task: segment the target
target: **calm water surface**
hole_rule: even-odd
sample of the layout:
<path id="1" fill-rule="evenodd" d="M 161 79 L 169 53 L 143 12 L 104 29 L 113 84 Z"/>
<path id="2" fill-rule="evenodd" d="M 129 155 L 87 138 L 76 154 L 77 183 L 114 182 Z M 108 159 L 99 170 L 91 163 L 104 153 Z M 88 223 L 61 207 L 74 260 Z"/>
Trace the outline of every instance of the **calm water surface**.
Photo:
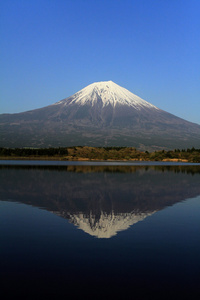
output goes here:
<path id="1" fill-rule="evenodd" d="M 23 165 L 19 162 L 11 163 L 0 165 L 0 261 L 1 291 L 5 290 L 7 295 L 14 297 L 18 295 L 23 299 L 51 298 L 56 299 L 114 299 L 118 296 L 122 299 L 156 299 L 164 296 L 168 299 L 198 299 L 200 276 L 200 165 L 158 165 L 120 164 L 116 165 L 78 164 L 51 165 L 43 163 L 27 163 Z"/>

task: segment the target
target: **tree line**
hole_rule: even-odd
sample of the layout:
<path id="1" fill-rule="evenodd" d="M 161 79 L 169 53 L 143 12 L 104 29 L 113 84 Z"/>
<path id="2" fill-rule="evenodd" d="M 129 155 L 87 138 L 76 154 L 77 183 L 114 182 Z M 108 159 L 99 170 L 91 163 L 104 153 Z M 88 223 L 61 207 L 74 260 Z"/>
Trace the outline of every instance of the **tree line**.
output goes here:
<path id="1" fill-rule="evenodd" d="M 0 147 L 0 157 L 14 159 L 18 157 L 22 159 L 29 158 L 49 158 L 71 160 L 81 159 L 96 160 L 131 160 L 154 161 L 161 161 L 170 160 L 194 162 L 200 163 L 200 149 L 191 148 L 185 149 L 163 150 L 150 152 L 146 151 L 140 151 L 133 147 L 100 147 L 74 146 L 76 147 L 40 148 L 8 148 Z"/>
<path id="2" fill-rule="evenodd" d="M 67 148 L 62 147 L 56 148 L 5 148 L 1 147 L 0 150 L 0 156 L 11 156 L 15 157 L 16 156 L 20 157 L 39 156 L 60 156 L 67 155 L 68 153 Z"/>

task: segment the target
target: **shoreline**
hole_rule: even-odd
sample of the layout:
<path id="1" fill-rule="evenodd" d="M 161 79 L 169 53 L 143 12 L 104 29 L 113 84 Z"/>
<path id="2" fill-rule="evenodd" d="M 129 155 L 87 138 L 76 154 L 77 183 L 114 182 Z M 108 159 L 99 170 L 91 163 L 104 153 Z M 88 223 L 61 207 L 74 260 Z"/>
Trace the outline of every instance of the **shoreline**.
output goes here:
<path id="1" fill-rule="evenodd" d="M 189 160 L 183 159 L 175 159 L 177 158 L 170 159 L 166 159 L 166 158 L 162 160 L 156 159 L 158 160 L 152 160 L 134 159 L 92 159 L 80 157 L 75 158 L 69 157 L 44 157 L 40 156 L 36 157 L 36 156 L 23 157 L 19 157 L 15 156 L 17 157 L 0 157 L 0 161 L 3 160 L 23 160 L 21 161 L 28 160 L 33 160 L 38 161 L 36 160 L 43 161 L 78 161 L 82 162 L 83 161 L 92 162 L 92 161 L 96 162 L 100 161 L 115 162 L 156 162 L 154 161 L 161 162 L 180 162 L 189 163 Z"/>
<path id="2" fill-rule="evenodd" d="M 200 149 L 195 149 L 195 148 L 184 150 L 175 149 L 170 151 L 162 150 L 151 152 L 146 151 L 144 152 L 137 150 L 133 147 L 97 147 L 79 146 L 74 147 L 45 148 L 0 148 L 0 160 L 27 160 L 60 161 L 78 161 L 82 162 L 103 161 L 113 162 L 117 161 L 132 162 L 149 162 L 153 161 L 164 162 L 200 163 Z"/>

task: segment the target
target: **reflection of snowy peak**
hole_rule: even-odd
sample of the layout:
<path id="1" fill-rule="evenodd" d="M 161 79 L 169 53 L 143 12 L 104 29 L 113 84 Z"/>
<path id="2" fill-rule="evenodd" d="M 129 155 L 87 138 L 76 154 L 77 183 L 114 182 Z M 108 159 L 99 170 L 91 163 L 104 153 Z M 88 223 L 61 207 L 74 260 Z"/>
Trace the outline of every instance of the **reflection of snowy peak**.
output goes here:
<path id="1" fill-rule="evenodd" d="M 147 213 L 136 212 L 116 214 L 112 213 L 108 214 L 105 212 L 101 212 L 101 214 L 98 218 L 93 214 L 86 215 L 82 213 L 72 214 L 68 214 L 68 217 L 71 223 L 72 223 L 80 229 L 89 234 L 98 238 L 109 238 L 116 235 L 120 231 L 126 230 L 132 225 L 142 220 L 151 215 L 156 211 L 151 212 Z"/>

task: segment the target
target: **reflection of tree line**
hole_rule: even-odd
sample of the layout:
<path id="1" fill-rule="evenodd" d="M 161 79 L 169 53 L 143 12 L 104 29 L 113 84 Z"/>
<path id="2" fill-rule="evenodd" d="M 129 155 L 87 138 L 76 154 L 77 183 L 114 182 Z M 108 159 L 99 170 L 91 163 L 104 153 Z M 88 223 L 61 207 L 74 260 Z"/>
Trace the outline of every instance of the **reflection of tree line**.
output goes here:
<path id="1" fill-rule="evenodd" d="M 16 169 L 31 170 L 51 170 L 63 172 L 88 173 L 99 173 L 103 172 L 108 173 L 134 173 L 140 170 L 141 171 L 156 170 L 154 171 L 165 172 L 184 173 L 189 174 L 200 174 L 200 166 L 198 165 L 181 165 L 171 166 L 173 165 L 165 166 L 158 166 L 140 166 L 142 165 L 134 166 L 105 166 L 83 165 L 70 165 L 62 166 L 44 165 L 46 166 L 38 165 L 11 165 L 7 164 L 9 165 L 0 165 L 0 170 L 7 169 Z"/>

